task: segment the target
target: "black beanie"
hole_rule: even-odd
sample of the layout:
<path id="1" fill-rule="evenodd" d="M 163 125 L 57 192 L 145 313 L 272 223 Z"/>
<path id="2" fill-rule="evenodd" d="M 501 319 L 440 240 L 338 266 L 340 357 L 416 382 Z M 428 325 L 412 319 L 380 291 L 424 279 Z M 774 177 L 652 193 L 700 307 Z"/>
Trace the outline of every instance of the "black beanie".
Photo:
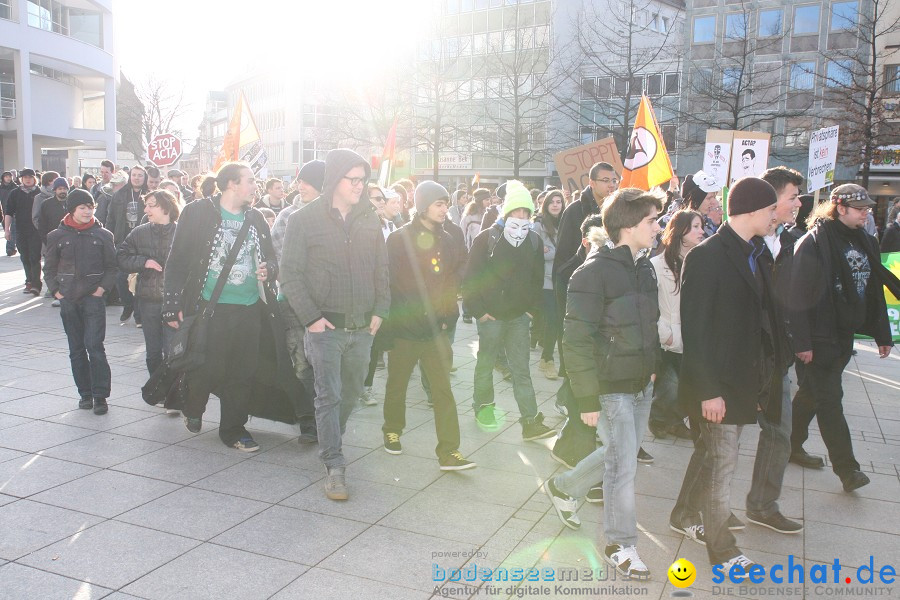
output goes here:
<path id="1" fill-rule="evenodd" d="M 497 187 L 495 191 L 496 196 L 502 200 L 505 200 L 506 193 L 507 189 L 506 186 L 506 182 L 504 182 L 504 183 Z"/>
<path id="2" fill-rule="evenodd" d="M 321 160 L 313 160 L 304 164 L 300 169 L 296 178 L 305 182 L 321 192 L 323 187 L 325 172 L 325 162 Z"/>
<path id="3" fill-rule="evenodd" d="M 756 177 L 744 177 L 736 182 L 731 188 L 728 197 L 728 217 L 754 212 L 775 204 L 777 200 L 777 194 L 773 186 L 763 179 Z"/>
<path id="4" fill-rule="evenodd" d="M 84 204 L 94 207 L 94 200 L 92 195 L 84 189 L 80 188 L 70 190 L 66 198 L 65 205 L 67 212 L 73 213 L 77 207 Z"/>

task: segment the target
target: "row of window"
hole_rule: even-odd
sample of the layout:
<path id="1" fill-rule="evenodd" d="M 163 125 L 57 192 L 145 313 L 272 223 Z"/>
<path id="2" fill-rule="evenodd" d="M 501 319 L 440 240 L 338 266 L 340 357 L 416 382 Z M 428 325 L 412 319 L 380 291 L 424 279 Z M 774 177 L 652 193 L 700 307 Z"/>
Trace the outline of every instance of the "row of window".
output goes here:
<path id="1" fill-rule="evenodd" d="M 524 123 L 520 128 L 518 143 L 516 145 L 514 132 L 510 129 L 491 124 L 487 125 L 474 125 L 456 128 L 445 135 L 448 149 L 464 153 L 481 152 L 497 152 L 511 149 L 517 145 L 521 149 L 527 151 L 541 150 L 545 148 L 547 136 L 543 125 L 534 123 Z M 433 137 L 433 130 L 422 134 L 427 137 Z"/>
<path id="2" fill-rule="evenodd" d="M 523 4 L 530 4 L 541 0 L 444 0 L 442 8 L 444 13 L 450 15 L 475 11 L 476 10 L 485 10 L 489 8 L 497 8 L 505 6 L 513 6 Z"/>
<path id="3" fill-rule="evenodd" d="M 809 92 L 815 90 L 815 84 L 817 76 L 817 63 L 813 61 L 800 61 L 788 65 L 788 89 L 797 92 Z M 824 75 L 824 87 L 841 89 L 851 86 L 853 82 L 853 63 L 849 60 L 831 60 L 826 63 Z M 722 81 L 721 90 L 728 93 L 737 93 L 743 76 L 743 70 L 739 67 L 727 67 L 722 70 Z M 694 88 L 701 92 L 715 92 L 714 75 L 712 68 L 697 68 L 694 73 Z M 748 75 L 745 79 L 742 91 L 747 91 L 748 83 L 753 80 L 762 78 L 771 73 L 771 63 L 758 63 L 759 71 L 755 77 Z M 893 79 L 889 79 L 893 84 L 896 88 L 897 84 Z M 776 78 L 773 83 L 778 83 Z"/>
<path id="4" fill-rule="evenodd" d="M 285 111 L 283 109 L 279 110 L 262 112 L 254 117 L 258 128 L 261 131 L 268 131 L 283 128 L 285 125 Z"/>
<path id="5" fill-rule="evenodd" d="M 544 26 L 529 27 L 454 37 L 449 37 L 442 40 L 427 40 L 420 43 L 419 50 L 419 59 L 424 60 L 437 60 L 442 56 L 451 59 L 461 56 L 474 56 L 533 49 L 546 48 L 550 47 L 550 33 L 549 26 Z"/>
<path id="6" fill-rule="evenodd" d="M 32 62 L 30 65 L 30 73 L 36 75 L 59 81 L 68 85 L 81 88 L 83 86 L 79 79 L 71 75 L 61 71 Z"/>
<path id="7" fill-rule="evenodd" d="M 306 163 L 313 160 L 324 160 L 329 150 L 333 149 L 333 146 L 314 140 L 304 140 L 302 144 L 302 163 Z"/>
<path id="8" fill-rule="evenodd" d="M 665 95 L 678 95 L 680 91 L 679 76 L 678 72 L 663 73 L 639 74 L 630 79 L 622 77 L 584 77 L 581 81 L 581 99 L 586 100 L 594 100 L 632 96 L 639 96 L 643 93 L 651 97 L 657 97 Z"/>
<path id="9" fill-rule="evenodd" d="M 102 19 L 99 12 L 69 7 L 56 0 L 27 0 L 27 21 L 29 26 L 57 33 L 71 37 L 98 47 L 102 47 Z M 7 14 L 5 18 L 9 18 L 9 6 L 7 1 Z M 0 18 L 4 15 L 0 8 Z"/>
<path id="10" fill-rule="evenodd" d="M 821 5 L 802 5 L 794 7 L 791 32 L 793 36 L 819 34 Z M 858 23 L 858 4 L 855 0 L 848 2 L 836 2 L 831 5 L 830 32 L 853 31 Z M 781 35 L 785 32 L 783 8 L 760 10 L 758 14 L 758 30 L 757 37 L 772 37 Z M 706 15 L 693 18 L 692 40 L 694 44 L 715 43 L 717 36 L 717 15 Z M 744 40 L 748 37 L 750 12 L 726 14 L 725 19 L 723 36 L 726 41 Z"/>
<path id="11" fill-rule="evenodd" d="M 627 128 L 617 124 L 612 123 L 604 125 L 580 126 L 580 136 L 582 144 L 588 144 L 601 139 L 613 136 L 618 140 L 627 140 L 630 133 L 630 126 Z M 660 128 L 667 151 L 671 152 L 675 150 L 677 143 L 677 126 L 674 124 L 660 124 Z"/>
<path id="12" fill-rule="evenodd" d="M 548 92 L 544 73 L 521 75 L 514 77 L 494 77 L 451 81 L 443 82 L 441 96 L 442 101 L 461 101 L 534 96 L 543 97 Z M 418 90 L 418 103 L 428 103 L 434 101 L 434 88 L 430 86 L 420 86 Z"/>

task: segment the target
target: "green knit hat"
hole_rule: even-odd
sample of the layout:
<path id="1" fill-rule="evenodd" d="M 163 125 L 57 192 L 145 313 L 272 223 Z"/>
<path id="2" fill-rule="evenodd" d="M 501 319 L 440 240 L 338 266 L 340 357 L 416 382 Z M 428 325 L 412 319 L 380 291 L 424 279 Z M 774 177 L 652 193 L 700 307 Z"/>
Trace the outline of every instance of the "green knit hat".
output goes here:
<path id="1" fill-rule="evenodd" d="M 531 194 L 522 182 L 515 180 L 508 180 L 506 183 L 506 193 L 502 209 L 502 215 L 505 217 L 514 210 L 521 208 L 527 209 L 530 213 L 534 213 L 534 205 Z"/>

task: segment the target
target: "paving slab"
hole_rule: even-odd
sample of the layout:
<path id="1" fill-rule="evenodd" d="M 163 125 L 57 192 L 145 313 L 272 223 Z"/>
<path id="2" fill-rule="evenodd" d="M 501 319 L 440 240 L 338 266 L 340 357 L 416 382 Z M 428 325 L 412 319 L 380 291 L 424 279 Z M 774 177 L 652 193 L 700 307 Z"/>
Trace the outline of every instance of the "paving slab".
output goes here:
<path id="1" fill-rule="evenodd" d="M 27 598 L 32 598 L 44 600 L 60 600 L 113 598 L 109 594 L 113 591 L 85 581 L 69 578 L 15 563 L 9 563 L 0 567 L 0 600 L 21 600 Z"/>

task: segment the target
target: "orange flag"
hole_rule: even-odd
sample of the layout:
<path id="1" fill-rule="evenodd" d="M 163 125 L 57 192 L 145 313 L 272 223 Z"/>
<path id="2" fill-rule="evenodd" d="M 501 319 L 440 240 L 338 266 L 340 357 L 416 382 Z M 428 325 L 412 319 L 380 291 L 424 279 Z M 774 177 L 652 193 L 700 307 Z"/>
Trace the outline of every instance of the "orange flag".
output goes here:
<path id="1" fill-rule="evenodd" d="M 213 167 L 214 172 L 227 162 L 237 161 L 238 157 L 240 142 L 240 133 L 241 117 L 243 110 L 243 93 L 240 93 L 236 103 L 231 121 L 230 121 L 223 140 L 222 148 Z"/>
<path id="2" fill-rule="evenodd" d="M 674 175 L 663 138 L 649 100 L 646 96 L 642 96 L 629 144 L 628 152 L 625 160 L 621 187 L 633 187 L 648 191 L 653 187 L 669 181 Z"/>

